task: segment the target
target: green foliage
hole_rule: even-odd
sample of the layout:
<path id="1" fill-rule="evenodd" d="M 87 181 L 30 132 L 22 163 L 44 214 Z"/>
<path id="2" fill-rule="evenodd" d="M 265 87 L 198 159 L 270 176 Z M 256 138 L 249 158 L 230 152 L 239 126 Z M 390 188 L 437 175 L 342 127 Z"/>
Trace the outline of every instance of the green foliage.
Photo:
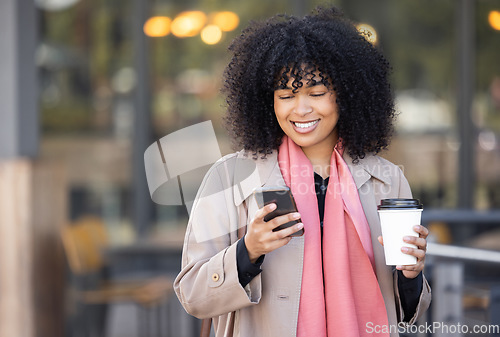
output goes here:
<path id="1" fill-rule="evenodd" d="M 71 132 L 76 132 L 84 130 L 90 130 L 91 122 L 91 115 L 89 112 L 89 106 L 85 102 L 77 100 L 66 100 L 55 106 L 42 106 L 41 115 L 41 121 L 43 130 L 50 132 L 66 133 Z"/>

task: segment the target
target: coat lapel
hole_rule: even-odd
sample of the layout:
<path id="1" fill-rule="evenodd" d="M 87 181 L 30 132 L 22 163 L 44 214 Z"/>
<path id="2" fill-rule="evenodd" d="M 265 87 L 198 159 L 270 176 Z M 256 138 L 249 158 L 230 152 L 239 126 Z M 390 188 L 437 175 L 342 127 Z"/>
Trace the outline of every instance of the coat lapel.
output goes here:
<path id="1" fill-rule="evenodd" d="M 343 158 L 347 164 L 355 182 L 356 186 L 358 190 L 372 177 L 376 178 L 386 184 L 390 185 L 391 183 L 390 177 L 385 174 L 384 169 L 384 165 L 381 165 L 381 161 L 377 156 L 368 154 L 365 158 L 359 159 L 358 163 L 354 163 L 351 157 L 347 153 L 347 151 L 344 151 Z"/>

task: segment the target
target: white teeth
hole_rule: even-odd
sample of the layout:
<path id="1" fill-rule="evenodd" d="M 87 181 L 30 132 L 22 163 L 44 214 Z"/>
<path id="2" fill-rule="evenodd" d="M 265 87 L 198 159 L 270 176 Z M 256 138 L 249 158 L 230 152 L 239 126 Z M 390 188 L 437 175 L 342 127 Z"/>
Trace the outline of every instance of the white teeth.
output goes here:
<path id="1" fill-rule="evenodd" d="M 319 120 L 315 120 L 317 121 L 314 121 L 306 123 L 302 123 L 294 122 L 294 125 L 300 128 L 307 128 L 312 126 L 316 124 Z"/>

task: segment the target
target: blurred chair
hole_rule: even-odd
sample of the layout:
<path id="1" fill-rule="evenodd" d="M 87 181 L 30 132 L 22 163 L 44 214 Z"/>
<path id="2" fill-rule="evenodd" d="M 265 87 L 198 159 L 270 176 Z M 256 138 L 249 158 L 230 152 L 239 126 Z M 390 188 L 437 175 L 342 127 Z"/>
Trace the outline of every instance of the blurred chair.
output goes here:
<path id="1" fill-rule="evenodd" d="M 104 337 L 107 306 L 114 303 L 132 303 L 138 307 L 138 336 L 147 337 L 151 332 L 155 336 L 163 336 L 161 320 L 168 317 L 161 317 L 161 310 L 167 300 L 173 293 L 173 279 L 165 276 L 144 278 L 124 281 L 109 279 L 106 274 L 106 264 L 103 257 L 103 251 L 108 245 L 108 238 L 106 230 L 101 220 L 94 217 L 86 217 L 61 229 L 61 236 L 69 267 L 73 277 L 72 283 L 76 288 L 73 293 L 75 307 L 72 317 L 70 330 L 74 336 Z M 153 329 L 149 328 L 153 322 Z"/>

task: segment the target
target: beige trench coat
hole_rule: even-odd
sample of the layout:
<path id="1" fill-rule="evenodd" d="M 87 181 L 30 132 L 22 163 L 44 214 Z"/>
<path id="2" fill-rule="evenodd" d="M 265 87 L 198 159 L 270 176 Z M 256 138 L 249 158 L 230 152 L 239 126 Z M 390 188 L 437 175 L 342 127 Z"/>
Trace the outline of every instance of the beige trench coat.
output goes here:
<path id="1" fill-rule="evenodd" d="M 296 336 L 303 263 L 304 237 L 295 237 L 287 245 L 267 254 L 261 267 L 263 271 L 244 288 L 239 284 L 236 260 L 237 228 L 249 224 L 257 209 L 252 193 L 254 188 L 260 186 L 285 186 L 277 161 L 277 153 L 269 154 L 266 159 L 253 161 L 250 155 L 247 159 L 242 151 L 226 156 L 213 165 L 205 177 L 192 208 L 183 247 L 182 268 L 174 283 L 174 289 L 182 305 L 188 313 L 199 318 L 212 318 L 216 336 L 263 337 L 287 337 Z M 377 277 L 385 303 L 391 329 L 391 337 L 399 336 L 395 327 L 404 319 L 397 284 L 397 274 L 393 268 L 385 265 L 383 249 L 377 239 L 381 232 L 377 210 L 377 206 L 382 198 L 411 198 L 411 190 L 399 167 L 378 156 L 368 156 L 354 165 L 349 155 L 343 154 L 357 186 L 361 202 L 369 223 L 376 264 Z M 431 300 L 431 290 L 424 277 L 424 285 L 416 312 L 410 323 L 414 323 L 427 309 Z"/>

